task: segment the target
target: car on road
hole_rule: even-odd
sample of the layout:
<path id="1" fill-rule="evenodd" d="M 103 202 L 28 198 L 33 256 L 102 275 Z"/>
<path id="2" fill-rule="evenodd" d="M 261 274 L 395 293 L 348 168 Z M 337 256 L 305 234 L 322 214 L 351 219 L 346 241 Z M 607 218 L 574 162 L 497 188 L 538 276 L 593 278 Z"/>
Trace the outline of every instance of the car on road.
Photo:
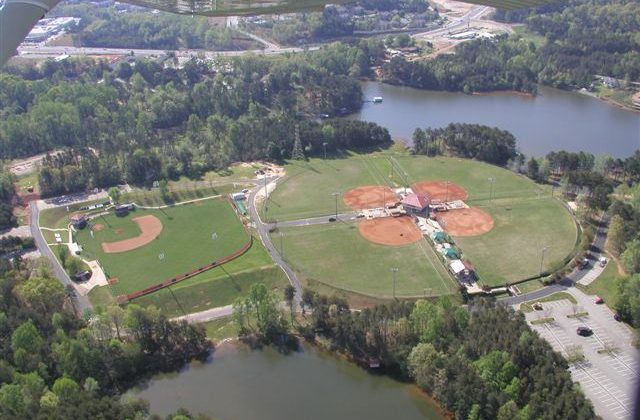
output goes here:
<path id="1" fill-rule="evenodd" d="M 593 332 L 591 328 L 584 326 L 579 326 L 576 331 L 578 335 L 583 336 L 589 336 L 593 334 Z"/>
<path id="2" fill-rule="evenodd" d="M 604 299 L 602 297 L 596 296 L 594 302 L 596 304 L 602 304 L 604 303 Z"/>
<path id="3" fill-rule="evenodd" d="M 335 222 L 337 219 L 335 217 L 331 217 L 327 220 L 329 220 L 329 222 Z"/>

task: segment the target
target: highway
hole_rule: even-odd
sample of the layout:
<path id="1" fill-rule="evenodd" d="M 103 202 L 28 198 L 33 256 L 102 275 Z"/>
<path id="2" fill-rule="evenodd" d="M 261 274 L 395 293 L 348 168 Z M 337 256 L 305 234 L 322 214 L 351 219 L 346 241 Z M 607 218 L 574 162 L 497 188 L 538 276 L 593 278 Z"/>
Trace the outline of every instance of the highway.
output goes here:
<path id="1" fill-rule="evenodd" d="M 70 285 L 75 289 L 75 285 L 61 266 L 46 242 L 39 227 L 39 209 L 36 201 L 29 202 L 31 215 L 30 226 L 31 234 L 33 237 L 37 248 L 43 256 L 47 257 L 51 263 L 54 276 L 60 281 L 65 288 Z M 74 295 L 73 302 L 77 314 L 81 316 L 86 311 L 93 308 L 87 296 L 83 296 L 76 291 Z"/>
<path id="2" fill-rule="evenodd" d="M 230 57 L 248 54 L 270 55 L 292 53 L 317 50 L 321 47 L 300 48 L 296 47 L 282 48 L 274 44 L 270 43 L 267 49 L 233 51 L 180 50 L 133 49 L 127 48 L 106 48 L 84 47 L 60 46 L 24 45 L 18 48 L 18 56 L 26 58 L 52 58 L 67 54 L 71 56 L 121 56 L 132 55 L 136 57 L 158 57 L 165 56 L 168 52 L 172 52 L 178 57 L 200 56 L 201 55 L 208 59 L 219 57 Z"/>
<path id="3" fill-rule="evenodd" d="M 466 27 L 471 21 L 480 19 L 480 18 L 494 9 L 486 6 L 476 6 L 469 10 L 469 12 L 462 17 L 451 22 L 440 28 L 411 35 L 414 38 L 424 38 L 447 34 L 454 31 L 466 29 Z"/>

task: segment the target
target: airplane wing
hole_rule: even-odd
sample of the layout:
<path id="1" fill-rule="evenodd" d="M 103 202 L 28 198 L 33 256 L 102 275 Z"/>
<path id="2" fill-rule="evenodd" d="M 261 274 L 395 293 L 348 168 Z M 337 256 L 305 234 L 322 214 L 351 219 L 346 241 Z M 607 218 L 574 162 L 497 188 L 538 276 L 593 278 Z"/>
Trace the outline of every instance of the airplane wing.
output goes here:
<path id="1" fill-rule="evenodd" d="M 234 16 L 285 13 L 313 10 L 319 10 L 327 4 L 346 3 L 354 2 L 356 0 L 119 0 L 123 2 L 180 14 L 193 14 L 209 16 Z M 37 22 L 49 11 L 57 5 L 60 0 L 0 0 L 0 67 L 15 53 L 18 46 Z M 539 6 L 559 1 L 557 0 L 464 0 L 469 3 L 489 6 L 504 9 L 515 9 Z"/>

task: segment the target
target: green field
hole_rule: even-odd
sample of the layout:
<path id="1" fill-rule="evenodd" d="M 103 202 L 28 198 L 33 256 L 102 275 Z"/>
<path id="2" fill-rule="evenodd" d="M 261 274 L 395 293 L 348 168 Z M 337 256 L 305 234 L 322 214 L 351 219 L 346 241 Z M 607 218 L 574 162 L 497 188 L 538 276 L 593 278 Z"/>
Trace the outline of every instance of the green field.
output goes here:
<path id="1" fill-rule="evenodd" d="M 227 201 L 219 199 L 211 199 L 194 204 L 182 205 L 159 210 L 137 210 L 126 217 L 117 217 L 112 214 L 94 219 L 94 223 L 98 223 L 104 226 L 103 230 L 95 232 L 92 239 L 89 229 L 80 230 L 76 235 L 76 241 L 84 247 L 81 256 L 87 260 L 98 259 L 105 270 L 108 278 L 118 278 L 118 283 L 111 286 L 114 295 L 127 294 L 145 288 L 209 263 L 237 251 L 247 242 L 247 236 L 240 221 Z M 120 253 L 104 253 L 100 244 L 134 237 L 139 234 L 139 226 L 131 219 L 145 215 L 153 215 L 162 221 L 163 229 L 159 237 L 151 243 L 131 251 Z M 164 258 L 159 258 L 162 253 Z"/>
<path id="2" fill-rule="evenodd" d="M 391 268 L 397 267 L 396 297 L 415 297 L 427 295 L 437 295 L 453 293 L 456 289 L 456 284 L 446 272 L 432 248 L 424 240 L 414 244 L 397 247 L 379 245 L 369 242 L 361 236 L 355 223 L 335 223 L 337 224 L 289 228 L 282 229 L 282 247 L 285 260 L 298 272 L 304 276 L 336 288 L 371 296 L 388 298 L 393 296 L 393 279 Z M 280 247 L 280 232 L 273 234 L 273 243 Z"/>
<path id="3" fill-rule="evenodd" d="M 560 268 L 565 257 L 570 254 L 576 243 L 576 227 L 571 217 L 560 202 L 549 198 L 539 199 L 505 199 L 495 200 L 492 204 L 482 208 L 494 218 L 494 228 L 482 236 L 454 238 L 466 256 L 475 266 L 484 283 L 491 285 L 498 285 L 531 277 L 539 273 L 542 260 L 542 271 Z M 547 247 L 543 259 L 542 251 L 543 247 Z"/>
<path id="4" fill-rule="evenodd" d="M 551 187 L 536 184 L 527 178 L 505 169 L 481 162 L 456 158 L 415 156 L 404 153 L 379 152 L 368 154 L 347 153 L 340 159 L 313 159 L 308 162 L 293 162 L 285 166 L 287 176 L 275 189 L 262 213 L 269 220 L 292 220 L 331 214 L 336 210 L 331 192 L 344 192 L 358 186 L 375 184 L 399 187 L 422 181 L 450 181 L 466 189 L 469 195 L 467 203 L 487 211 L 494 219 L 494 230 L 482 236 L 455 239 L 464 252 L 464 257 L 474 264 L 484 284 L 499 285 L 524 279 L 539 274 L 542 249 L 546 247 L 543 263 L 543 271 L 557 266 L 574 250 L 578 232 L 570 214 L 559 201 L 553 198 Z M 313 255 L 317 249 L 331 248 L 337 242 L 329 238 L 324 238 L 316 244 L 308 243 L 305 251 Z M 362 255 L 347 247 L 344 251 L 346 259 L 354 259 Z M 340 198 L 338 204 L 339 211 L 347 210 Z M 381 253 L 381 263 L 388 264 L 388 258 Z M 306 267 L 308 263 L 303 255 L 302 265 Z M 295 264 L 299 263 L 293 256 L 290 260 Z"/>

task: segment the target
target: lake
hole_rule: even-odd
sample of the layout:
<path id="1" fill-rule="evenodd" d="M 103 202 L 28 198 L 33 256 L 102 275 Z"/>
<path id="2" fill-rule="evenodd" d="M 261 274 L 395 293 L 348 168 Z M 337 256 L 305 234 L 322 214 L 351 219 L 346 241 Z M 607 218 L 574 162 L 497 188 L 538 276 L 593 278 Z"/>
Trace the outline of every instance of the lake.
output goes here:
<path id="1" fill-rule="evenodd" d="M 348 419 L 386 420 L 391 419 L 445 419 L 437 404 L 415 386 L 402 383 L 380 375 L 373 375 L 343 359 L 310 346 L 303 346 L 300 352 L 284 355 L 271 348 L 252 351 L 245 347 L 226 344 L 219 347 L 208 363 L 193 363 L 179 373 L 159 375 L 140 388 L 133 390 L 128 394 L 150 401 L 151 412 L 165 416 L 182 407 L 186 408 L 193 414 L 202 413 L 224 420 L 262 420 L 303 419 L 307 420 Z"/>
<path id="2" fill-rule="evenodd" d="M 452 122 L 475 123 L 493 126 L 510 131 L 516 136 L 519 149 L 526 155 L 542 156 L 551 151 L 565 150 L 570 151 L 583 151 L 623 158 L 629 156 L 640 147 L 640 113 L 624 110 L 587 95 L 539 86 L 539 95 L 533 97 L 511 93 L 495 93 L 483 95 L 473 95 L 423 90 L 374 82 L 362 82 L 365 101 L 377 96 L 384 97 L 381 104 L 366 102 L 361 110 L 349 118 L 375 122 L 388 129 L 393 139 L 410 140 L 415 128 L 443 127 Z"/>

